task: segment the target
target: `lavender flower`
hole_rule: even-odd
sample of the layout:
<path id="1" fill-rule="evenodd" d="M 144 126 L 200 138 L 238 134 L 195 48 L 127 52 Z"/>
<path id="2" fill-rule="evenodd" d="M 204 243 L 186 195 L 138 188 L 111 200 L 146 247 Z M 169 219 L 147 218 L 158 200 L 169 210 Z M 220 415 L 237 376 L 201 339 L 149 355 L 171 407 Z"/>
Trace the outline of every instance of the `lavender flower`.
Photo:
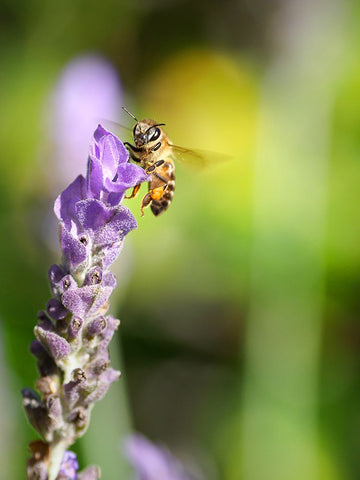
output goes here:
<path id="1" fill-rule="evenodd" d="M 125 445 L 125 455 L 134 467 L 140 480 L 189 480 L 189 478 L 184 472 L 179 462 L 164 448 L 162 448 L 153 444 L 143 436 L 139 434 L 129 437 Z"/>
<path id="2" fill-rule="evenodd" d="M 36 338 L 29 348 L 37 360 L 38 368 L 41 376 L 36 383 L 37 392 L 30 389 L 23 389 L 23 402 L 29 421 L 44 440 L 32 443 L 32 457 L 28 463 L 27 474 L 29 480 L 77 479 L 77 465 L 74 454 L 64 452 L 86 430 L 93 405 L 104 396 L 111 383 L 119 378 L 120 373 L 109 367 L 108 345 L 119 324 L 118 320 L 106 314 L 109 306 L 109 298 L 116 284 L 116 278 L 108 269 L 120 253 L 124 237 L 138 225 L 129 209 L 120 205 L 126 190 L 148 179 L 144 170 L 128 162 L 128 154 L 122 143 L 112 134 L 99 125 L 95 132 L 90 152 L 86 177 L 80 175 L 57 198 L 54 209 L 59 221 L 62 261 L 61 265 L 53 265 L 49 271 L 49 280 L 53 297 L 47 302 L 46 310 L 39 312 L 37 325 L 34 330 Z M 95 480 L 100 476 L 97 467 L 91 467 L 78 475 L 78 479 Z"/>
<path id="3" fill-rule="evenodd" d="M 41 159 L 46 178 L 48 188 L 43 190 L 43 194 L 55 191 L 60 191 L 74 179 L 74 171 L 82 174 L 86 166 L 84 159 L 88 156 L 89 144 L 89 132 L 93 132 L 101 119 L 120 121 L 121 106 L 123 102 L 123 91 L 118 73 L 112 63 L 102 56 L 90 54 L 84 54 L 76 57 L 67 62 L 61 71 L 46 103 L 44 115 L 44 129 L 46 133 L 41 150 Z M 46 206 L 47 214 L 43 214 L 42 226 L 38 234 L 42 236 L 42 241 L 46 240 L 50 248 L 56 251 L 58 247 L 56 221 Z M 69 128 L 69 125 L 76 125 L 76 128 Z"/>

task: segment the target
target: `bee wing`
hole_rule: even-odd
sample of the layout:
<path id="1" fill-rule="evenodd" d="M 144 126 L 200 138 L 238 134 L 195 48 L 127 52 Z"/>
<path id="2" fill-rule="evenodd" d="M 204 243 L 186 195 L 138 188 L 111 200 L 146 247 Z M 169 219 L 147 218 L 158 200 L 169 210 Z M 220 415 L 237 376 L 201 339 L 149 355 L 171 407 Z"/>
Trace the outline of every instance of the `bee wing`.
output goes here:
<path id="1" fill-rule="evenodd" d="M 121 124 L 117 122 L 101 118 L 103 119 L 100 119 L 102 125 L 103 125 L 110 131 L 120 138 L 126 136 L 126 138 L 131 137 L 132 135 L 132 128 L 129 127 Z"/>
<path id="2" fill-rule="evenodd" d="M 177 145 L 169 144 L 173 152 L 175 159 L 180 161 L 194 168 L 198 169 L 202 169 L 211 166 L 217 165 L 222 163 L 225 161 L 230 160 L 230 157 L 224 154 L 205 150 L 191 149 L 185 148 Z"/>

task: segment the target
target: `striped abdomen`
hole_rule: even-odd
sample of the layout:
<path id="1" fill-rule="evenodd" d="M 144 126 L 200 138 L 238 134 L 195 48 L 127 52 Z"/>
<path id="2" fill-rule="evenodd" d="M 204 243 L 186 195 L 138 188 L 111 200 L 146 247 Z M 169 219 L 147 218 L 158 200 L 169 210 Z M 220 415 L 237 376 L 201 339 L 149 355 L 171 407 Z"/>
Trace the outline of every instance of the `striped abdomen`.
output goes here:
<path id="1" fill-rule="evenodd" d="M 168 159 L 162 166 L 156 169 L 156 170 L 152 175 L 151 181 L 149 183 L 149 192 L 160 187 L 166 186 L 160 198 L 157 196 L 152 196 L 151 209 L 154 215 L 157 216 L 166 210 L 169 206 L 172 201 L 174 195 L 175 187 L 175 170 L 174 163 Z"/>

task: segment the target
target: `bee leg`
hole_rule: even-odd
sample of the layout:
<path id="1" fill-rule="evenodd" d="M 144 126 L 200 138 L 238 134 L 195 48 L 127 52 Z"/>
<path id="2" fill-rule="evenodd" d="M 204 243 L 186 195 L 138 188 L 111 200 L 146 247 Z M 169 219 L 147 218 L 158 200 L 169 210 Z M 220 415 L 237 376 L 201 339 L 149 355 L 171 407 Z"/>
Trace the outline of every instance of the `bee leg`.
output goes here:
<path id="1" fill-rule="evenodd" d="M 155 162 L 155 166 L 156 168 L 164 164 L 165 162 L 165 160 L 157 160 L 159 161 Z"/>
<path id="2" fill-rule="evenodd" d="M 149 192 L 152 200 L 160 200 L 164 193 L 164 192 L 167 188 L 167 183 L 165 183 L 165 184 L 159 187 L 157 187 L 153 189 Z"/>
<path id="3" fill-rule="evenodd" d="M 141 152 L 141 149 L 136 147 L 132 145 L 128 142 L 125 142 L 124 145 L 127 149 L 129 153 L 132 160 L 139 163 L 141 160 L 134 154 L 137 152 Z"/>
<path id="4" fill-rule="evenodd" d="M 140 184 L 135 186 L 134 185 L 132 192 L 130 196 L 126 196 L 123 198 L 127 199 L 131 199 L 136 197 L 139 191 L 141 185 Z"/>
<path id="5" fill-rule="evenodd" d="M 161 142 L 158 142 L 151 150 L 151 152 L 157 151 L 161 146 Z"/>
<path id="6" fill-rule="evenodd" d="M 151 165 L 145 169 L 145 172 L 148 173 L 154 172 L 159 166 L 163 165 L 165 161 L 164 160 L 160 160 Z M 157 173 L 156 176 L 158 176 Z"/>
<path id="7" fill-rule="evenodd" d="M 151 205 L 152 201 L 155 200 L 160 200 L 163 195 L 164 192 L 167 188 L 167 184 L 166 182 L 163 186 L 157 187 L 149 191 L 143 198 L 141 204 L 141 216 L 145 215 L 144 214 L 144 209 Z"/>
<path id="8" fill-rule="evenodd" d="M 152 200 L 151 195 L 151 191 L 149 191 L 143 198 L 141 204 L 141 216 L 144 216 L 144 209 L 151 205 Z"/>

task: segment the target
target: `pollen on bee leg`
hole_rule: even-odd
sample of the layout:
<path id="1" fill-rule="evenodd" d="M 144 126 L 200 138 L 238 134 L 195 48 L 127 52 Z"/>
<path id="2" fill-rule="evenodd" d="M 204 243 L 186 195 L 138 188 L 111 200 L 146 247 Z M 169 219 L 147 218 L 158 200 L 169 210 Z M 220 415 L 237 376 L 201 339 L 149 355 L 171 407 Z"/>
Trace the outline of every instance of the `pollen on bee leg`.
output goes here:
<path id="1" fill-rule="evenodd" d="M 164 186 L 162 186 L 160 187 L 154 188 L 151 192 L 151 199 L 154 200 L 160 200 L 163 195 L 165 189 Z M 165 185 L 167 185 L 166 183 Z"/>

